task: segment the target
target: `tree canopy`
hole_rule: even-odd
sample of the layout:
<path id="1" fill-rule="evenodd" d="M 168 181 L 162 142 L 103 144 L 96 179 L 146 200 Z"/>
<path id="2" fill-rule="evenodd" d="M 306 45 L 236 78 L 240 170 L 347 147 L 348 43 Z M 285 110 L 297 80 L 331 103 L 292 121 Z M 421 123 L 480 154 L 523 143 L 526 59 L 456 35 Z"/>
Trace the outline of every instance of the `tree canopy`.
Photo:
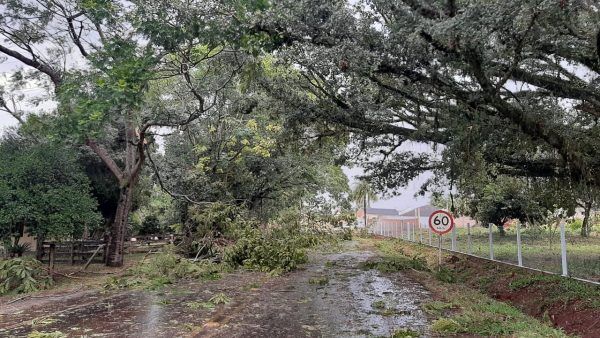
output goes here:
<path id="1" fill-rule="evenodd" d="M 89 181 L 78 162 L 76 152 L 53 144 L 41 144 L 17 138 L 7 137 L 0 142 L 0 156 L 2 160 L 0 164 L 0 237 L 4 242 L 13 236 L 20 237 L 24 230 L 40 240 L 47 239 L 62 240 L 80 236 L 84 230 L 93 231 L 99 224 L 100 218 L 97 212 L 97 202 L 91 195 Z"/>

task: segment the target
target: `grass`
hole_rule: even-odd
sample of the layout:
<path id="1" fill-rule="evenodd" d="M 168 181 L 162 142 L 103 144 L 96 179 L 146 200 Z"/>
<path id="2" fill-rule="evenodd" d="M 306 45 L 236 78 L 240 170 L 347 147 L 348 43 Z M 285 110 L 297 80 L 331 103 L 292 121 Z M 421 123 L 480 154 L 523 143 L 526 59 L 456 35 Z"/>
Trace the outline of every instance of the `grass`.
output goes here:
<path id="1" fill-rule="evenodd" d="M 403 328 L 404 329 L 396 330 L 391 336 L 391 338 L 414 338 L 422 336 L 417 332 L 409 329 Z"/>
<path id="2" fill-rule="evenodd" d="M 309 284 L 321 286 L 327 285 L 329 282 L 329 278 L 325 276 L 319 276 L 317 277 L 313 277 L 308 280 Z"/>
<path id="3" fill-rule="evenodd" d="M 517 308 L 505 303 L 492 299 L 480 291 L 460 283 L 460 279 L 456 272 L 446 269 L 438 270 L 436 251 L 430 247 L 415 245 L 408 245 L 404 242 L 395 240 L 386 240 L 378 241 L 366 239 L 362 240 L 375 245 L 381 255 L 387 259 L 398 259 L 402 262 L 418 255 L 426 268 L 418 270 L 414 269 L 409 271 L 415 279 L 419 280 L 436 295 L 433 301 L 423 304 L 423 309 L 434 318 L 431 327 L 431 331 L 442 336 L 453 335 L 505 336 L 528 337 L 566 337 L 562 331 L 553 328 L 544 322 L 536 319 L 525 314 Z M 449 279 L 456 284 L 448 284 Z"/>
<path id="4" fill-rule="evenodd" d="M 523 265 L 529 267 L 557 273 L 561 273 L 560 236 L 558 231 L 536 228 L 523 228 L 521 232 Z M 568 266 L 570 275 L 581 278 L 593 280 L 600 280 L 600 236 L 596 232 L 593 237 L 583 238 L 569 229 L 566 233 Z M 500 236 L 495 226 L 493 229 L 494 259 L 516 264 L 517 262 L 516 228 L 507 228 L 505 236 Z M 473 226 L 471 230 L 471 251 L 474 255 L 486 258 L 490 258 L 488 229 L 480 226 Z M 460 252 L 468 252 L 468 237 L 466 228 L 457 228 L 456 235 L 456 249 Z M 444 249 L 451 249 L 451 234 L 446 234 L 442 241 Z M 428 233 L 423 229 L 423 239 L 425 243 L 429 243 Z M 432 244 L 436 245 L 439 241 L 435 233 L 432 237 Z M 417 242 L 420 236 L 417 234 Z"/>
<path id="5" fill-rule="evenodd" d="M 564 303 L 576 300 L 582 300 L 587 307 L 600 309 L 600 288 L 570 279 L 563 278 L 559 276 L 549 275 L 530 275 L 520 277 L 510 282 L 509 287 L 513 290 L 518 290 L 524 288 L 542 288 L 549 291 L 545 293 L 547 303 L 555 303 L 560 302 Z"/>
<path id="6" fill-rule="evenodd" d="M 560 236 L 558 232 L 544 231 L 537 229 L 522 229 L 521 235 L 523 264 L 529 267 L 557 273 L 561 272 Z M 600 237 L 583 238 L 569 230 L 566 234 L 567 240 L 567 256 L 569 272 L 572 276 L 594 280 L 600 279 Z M 514 263 L 518 263 L 517 254 L 516 229 L 507 229 L 505 236 L 500 236 L 497 230 L 493 227 L 494 259 Z M 482 257 L 489 258 L 489 238 L 488 229 L 481 227 L 474 227 L 471 232 L 472 242 L 472 254 Z M 457 251 L 467 252 L 467 230 L 461 227 L 457 232 Z M 444 242 L 444 248 L 450 249 L 452 244 L 449 236 Z"/>

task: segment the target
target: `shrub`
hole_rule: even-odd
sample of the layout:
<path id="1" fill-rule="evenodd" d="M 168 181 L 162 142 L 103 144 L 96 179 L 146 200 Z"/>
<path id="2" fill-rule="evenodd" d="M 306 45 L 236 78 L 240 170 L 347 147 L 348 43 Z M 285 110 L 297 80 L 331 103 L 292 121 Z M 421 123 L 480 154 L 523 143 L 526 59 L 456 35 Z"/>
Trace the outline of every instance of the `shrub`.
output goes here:
<path id="1" fill-rule="evenodd" d="M 448 283 L 454 283 L 458 280 L 453 270 L 449 269 L 445 267 L 441 266 L 438 270 L 436 270 L 434 274 L 437 280 Z"/>
<path id="2" fill-rule="evenodd" d="M 25 252 L 29 251 L 31 247 L 29 243 L 20 243 L 14 244 L 10 243 L 6 245 L 6 250 L 10 257 L 22 257 Z"/>
<path id="3" fill-rule="evenodd" d="M 249 227 L 240 228 L 235 235 L 237 239 L 236 243 L 225 250 L 224 261 L 232 267 L 243 266 L 249 269 L 267 272 L 280 271 L 290 271 L 295 269 L 301 264 L 307 262 L 306 248 L 319 244 L 331 236 L 320 233 L 315 230 L 308 229 L 295 226 L 286 226 L 265 230 Z"/>
<path id="4" fill-rule="evenodd" d="M 167 284 L 171 284 L 181 279 L 196 279 L 200 278 L 211 279 L 215 279 L 219 278 L 219 273 L 222 269 L 219 265 L 205 260 L 194 262 L 172 252 L 168 251 L 167 252 L 159 253 L 129 269 L 125 278 L 112 278 L 105 284 L 105 288 L 120 288 L 136 286 L 140 286 L 151 289 L 157 289 Z"/>
<path id="5" fill-rule="evenodd" d="M 462 331 L 462 328 L 460 324 L 455 321 L 451 319 L 444 318 L 440 318 L 433 322 L 431 326 L 431 330 L 435 332 L 442 333 L 457 333 Z"/>
<path id="6" fill-rule="evenodd" d="M 49 287 L 52 283 L 52 279 L 48 274 L 43 265 L 38 261 L 32 258 L 13 258 L 15 259 L 0 260 L 0 295 L 2 295 L 10 292 L 23 293 L 35 291 Z"/>
<path id="7" fill-rule="evenodd" d="M 583 225 L 583 220 L 581 219 L 573 219 L 567 223 L 567 227 L 573 231 L 580 231 Z"/>

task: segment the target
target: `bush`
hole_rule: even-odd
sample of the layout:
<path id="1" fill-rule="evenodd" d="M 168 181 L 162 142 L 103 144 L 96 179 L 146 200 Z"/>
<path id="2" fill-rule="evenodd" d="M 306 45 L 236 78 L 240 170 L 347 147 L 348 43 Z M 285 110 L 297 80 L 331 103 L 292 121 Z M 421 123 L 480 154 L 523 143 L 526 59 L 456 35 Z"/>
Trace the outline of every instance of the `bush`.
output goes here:
<path id="1" fill-rule="evenodd" d="M 52 284 L 52 279 L 39 261 L 32 258 L 13 258 L 15 259 L 0 260 L 0 295 L 6 294 L 10 292 L 19 293 L 25 293 L 47 288 Z"/>
<path id="2" fill-rule="evenodd" d="M 287 226 L 283 227 L 279 227 L 268 230 L 262 230 L 250 227 L 239 229 L 235 235 L 237 239 L 236 243 L 225 250 L 224 261 L 232 267 L 243 266 L 249 269 L 267 272 L 278 271 L 290 271 L 295 269 L 301 264 L 307 262 L 306 248 L 316 245 L 327 239 L 331 239 L 330 235 L 320 233 L 315 230 L 297 227 L 298 226 Z"/>
<path id="3" fill-rule="evenodd" d="M 567 223 L 567 227 L 573 231 L 580 231 L 583 225 L 583 220 L 581 219 L 573 219 Z"/>
<path id="4" fill-rule="evenodd" d="M 219 265 L 205 260 L 194 262 L 169 251 L 165 252 L 159 253 L 129 269 L 124 278 L 113 278 L 108 280 L 104 288 L 119 288 L 135 286 L 139 286 L 151 289 L 157 289 L 167 284 L 171 284 L 181 279 L 196 279 L 200 278 L 211 279 L 215 279 L 219 278 L 219 273 L 222 269 Z"/>
<path id="5" fill-rule="evenodd" d="M 451 319 L 443 318 L 441 318 L 434 321 L 431 326 L 431 330 L 435 332 L 442 333 L 457 333 L 462 331 L 463 330 L 460 324 L 455 321 Z"/>
<path id="6" fill-rule="evenodd" d="M 15 244 L 9 243 L 5 245 L 7 253 L 8 253 L 11 258 L 14 257 L 22 257 L 25 252 L 29 251 L 31 247 L 29 243 L 19 243 Z"/>

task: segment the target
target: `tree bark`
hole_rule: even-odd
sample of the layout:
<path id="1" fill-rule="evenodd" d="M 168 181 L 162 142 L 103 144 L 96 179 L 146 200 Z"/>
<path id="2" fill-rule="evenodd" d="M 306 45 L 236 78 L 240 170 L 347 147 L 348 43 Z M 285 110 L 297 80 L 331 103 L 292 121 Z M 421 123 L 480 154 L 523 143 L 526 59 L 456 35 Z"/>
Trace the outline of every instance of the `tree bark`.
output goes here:
<path id="1" fill-rule="evenodd" d="M 587 201 L 584 205 L 584 216 L 582 224 L 581 233 L 580 233 L 582 237 L 588 237 L 590 233 L 590 216 L 592 207 L 592 203 L 591 201 Z"/>
<path id="2" fill-rule="evenodd" d="M 128 114 L 125 124 L 125 132 L 126 136 L 125 149 L 125 165 L 123 171 L 112 158 L 108 151 L 91 139 L 86 140 L 86 144 L 97 154 L 117 179 L 120 189 L 119 199 L 114 219 L 109 229 L 109 234 L 106 252 L 106 266 L 119 267 L 123 265 L 123 253 L 125 236 L 127 231 L 129 214 L 133 204 L 133 193 L 138 181 L 140 171 L 145 159 L 145 152 L 144 145 L 147 126 L 136 136 L 135 128 L 132 122 L 132 117 Z"/>
<path id="3" fill-rule="evenodd" d="M 122 188 L 121 187 L 117 209 L 115 217 L 110 227 L 110 232 L 108 242 L 106 266 L 119 267 L 123 265 L 123 253 L 125 236 L 127 228 L 129 214 L 132 206 L 133 192 L 134 188 L 132 184 L 127 186 Z"/>
<path id="4" fill-rule="evenodd" d="M 364 223 L 365 229 L 368 229 L 367 218 L 367 196 L 365 195 L 363 202 L 364 219 Z"/>

